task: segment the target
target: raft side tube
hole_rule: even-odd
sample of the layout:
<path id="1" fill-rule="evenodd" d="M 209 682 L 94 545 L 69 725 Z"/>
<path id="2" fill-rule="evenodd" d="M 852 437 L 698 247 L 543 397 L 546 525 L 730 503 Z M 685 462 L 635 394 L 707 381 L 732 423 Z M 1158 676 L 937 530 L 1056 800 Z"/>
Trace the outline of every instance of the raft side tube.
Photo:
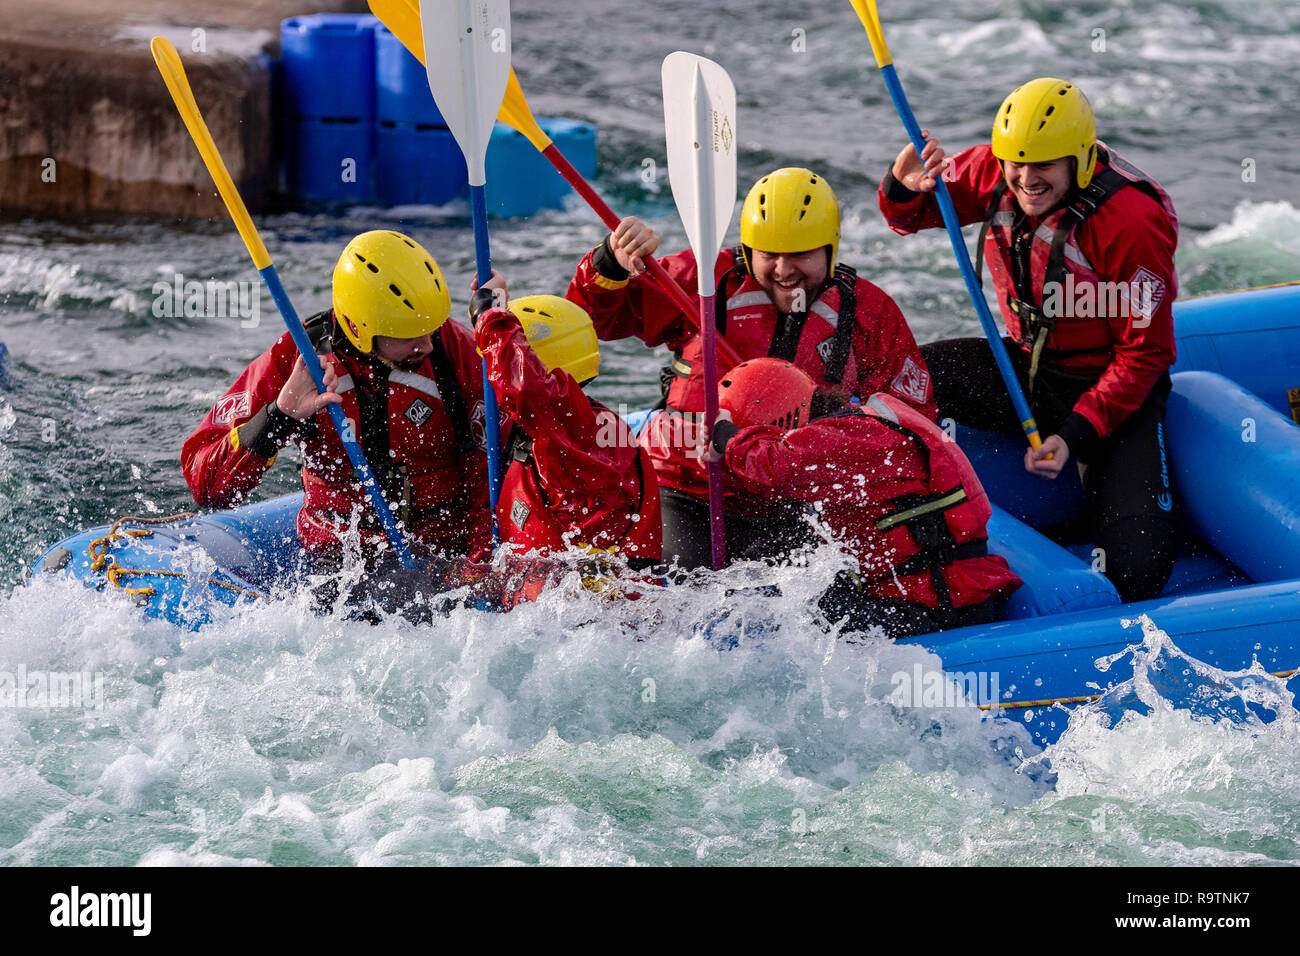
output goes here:
<path id="1" fill-rule="evenodd" d="M 1282 415 L 1291 415 L 1287 391 L 1300 388 L 1300 283 L 1282 286 L 1233 292 L 1179 301 L 1173 305 L 1178 356 L 1172 371 L 1213 371 L 1241 384 Z"/>
<path id="2" fill-rule="evenodd" d="M 296 535 L 296 517 L 303 496 L 299 492 L 232 510 L 200 515 L 167 525 L 151 526 L 126 523 L 118 531 L 148 529 L 149 536 L 116 538 L 101 548 L 113 565 L 134 573 L 124 573 L 117 579 L 123 590 L 151 588 L 153 595 L 135 595 L 147 617 L 167 620 L 181 627 L 196 629 L 209 622 L 213 610 L 269 593 L 274 587 L 290 582 L 301 569 L 302 551 Z M 93 570 L 89 547 L 110 532 L 107 524 L 84 531 L 58 542 L 33 563 L 28 578 L 51 573 L 74 577 L 87 587 L 116 590 L 102 570 Z M 180 571 L 182 575 L 152 573 Z"/>
<path id="3" fill-rule="evenodd" d="M 1030 473 L 1024 468 L 1024 456 L 1028 446 L 1024 436 L 985 431 L 957 424 L 955 432 L 957 444 L 970 461 L 991 502 L 1015 518 L 1035 528 L 1049 528 L 1070 523 L 1086 513 L 1087 504 L 1077 468 L 1070 463 L 1053 481 Z"/>
<path id="4" fill-rule="evenodd" d="M 939 655 L 947 673 L 983 673 L 986 687 L 996 682 L 1002 714 L 1025 723 L 1040 743 L 1052 743 L 1063 731 L 1069 716 L 1064 710 L 1133 676 L 1130 661 L 1125 657 L 1104 672 L 1096 667 L 1097 660 L 1143 642 L 1142 628 L 1122 625 L 1145 614 L 1188 656 L 1227 671 L 1248 669 L 1256 658 L 1268 674 L 1290 673 L 1300 666 L 1300 580 L 1251 585 L 1237 590 L 1158 599 L 1110 608 L 1100 608 L 1044 619 L 1009 621 L 905 639 L 899 643 L 916 643 Z M 1184 707 L 1195 693 L 1171 701 Z M 1178 674 L 1164 676 L 1177 682 Z"/>
<path id="5" fill-rule="evenodd" d="M 1166 414 L 1167 445 L 1174 491 L 1183 505 L 1183 514 L 1189 528 L 1258 583 L 1300 578 L 1300 427 L 1239 385 L 1213 372 L 1190 371 L 1176 374 Z"/>
<path id="6" fill-rule="evenodd" d="M 1094 608 L 1119 606 L 1120 598 L 1115 588 L 1103 573 L 1093 570 L 1091 563 L 1082 560 L 995 505 L 987 528 L 989 552 L 1005 558 L 1013 571 L 1025 582 L 1005 600 L 1003 619 L 1033 618 Z"/>

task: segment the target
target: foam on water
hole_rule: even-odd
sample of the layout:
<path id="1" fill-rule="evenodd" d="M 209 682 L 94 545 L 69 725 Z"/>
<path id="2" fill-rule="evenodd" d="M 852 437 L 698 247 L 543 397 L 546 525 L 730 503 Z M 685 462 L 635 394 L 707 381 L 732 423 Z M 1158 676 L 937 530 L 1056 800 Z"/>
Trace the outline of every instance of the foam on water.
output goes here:
<path id="1" fill-rule="evenodd" d="M 746 565 L 704 579 L 699 589 L 644 586 L 640 601 L 608 601 L 583 589 L 575 574 L 507 616 L 462 609 L 424 630 L 397 618 L 378 626 L 310 614 L 304 597 L 227 612 L 197 634 L 146 621 L 123 596 L 45 579 L 0 601 L 1 670 L 92 672 L 103 675 L 103 708 L 0 708 L 0 860 L 10 863 L 379 864 L 416 863 L 944 863 L 1294 860 L 1298 843 L 1284 822 L 1295 809 L 1295 720 L 1198 719 L 1162 706 L 1117 720 L 1101 703 L 1076 713 L 1062 741 L 1039 754 L 1022 726 L 971 707 L 902 707 L 890 676 L 942 665 L 924 649 L 824 631 L 813 618 L 811 600 L 844 563 L 827 545 L 799 569 Z M 1127 685 L 1148 687 L 1147 661 Z"/>
<path id="2" fill-rule="evenodd" d="M 1032 761 L 1050 765 L 1056 776 L 1055 792 L 1043 805 L 1084 816 L 1101 858 L 1107 862 L 1225 865 L 1283 860 L 1295 862 L 1300 854 L 1291 823 L 1300 777 L 1290 756 L 1300 741 L 1300 723 L 1286 679 L 1269 676 L 1257 663 L 1246 671 L 1226 672 L 1187 656 L 1152 620 L 1141 619 L 1142 639 L 1123 653 L 1098 661 L 1100 669 L 1132 669 L 1132 676 L 1113 687 L 1100 700 L 1075 710 L 1062 737 Z M 1192 686 L 1196 703 L 1190 708 L 1173 708 L 1166 694 L 1173 684 Z"/>
<path id="3" fill-rule="evenodd" d="M 1263 202 L 1241 202 L 1233 211 L 1230 221 L 1222 223 L 1195 238 L 1194 242 L 1181 244 L 1178 265 L 1184 290 L 1195 292 L 1219 291 L 1230 287 L 1224 283 L 1249 268 L 1253 284 L 1264 285 L 1294 281 L 1300 277 L 1296 264 L 1300 256 L 1300 213 L 1293 204 L 1284 200 Z"/>

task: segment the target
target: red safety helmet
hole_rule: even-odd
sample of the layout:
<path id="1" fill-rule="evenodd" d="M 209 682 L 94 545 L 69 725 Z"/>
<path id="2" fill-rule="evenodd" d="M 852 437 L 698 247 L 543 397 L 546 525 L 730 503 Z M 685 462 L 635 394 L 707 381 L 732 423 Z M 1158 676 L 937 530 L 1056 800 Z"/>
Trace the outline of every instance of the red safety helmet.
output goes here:
<path id="1" fill-rule="evenodd" d="M 768 425 L 790 429 L 806 424 L 809 418 L 812 398 L 816 388 L 814 381 L 805 373 L 790 362 L 778 358 L 764 357 L 740 363 L 723 376 L 719 384 L 719 405 L 731 413 L 736 426 Z"/>

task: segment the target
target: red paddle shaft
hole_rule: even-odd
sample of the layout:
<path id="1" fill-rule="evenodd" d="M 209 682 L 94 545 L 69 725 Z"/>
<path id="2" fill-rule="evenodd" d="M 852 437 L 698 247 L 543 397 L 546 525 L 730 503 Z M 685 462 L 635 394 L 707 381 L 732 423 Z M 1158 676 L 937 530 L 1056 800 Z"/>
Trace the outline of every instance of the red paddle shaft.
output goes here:
<path id="1" fill-rule="evenodd" d="M 557 170 L 584 199 L 610 230 L 617 228 L 620 219 L 552 143 L 542 152 Z M 699 307 L 667 272 L 657 260 L 649 255 L 642 258 L 652 276 L 677 305 L 688 319 L 700 329 L 701 325 L 696 311 Z M 720 336 L 717 340 L 718 351 L 729 369 L 740 363 L 741 359 Z"/>

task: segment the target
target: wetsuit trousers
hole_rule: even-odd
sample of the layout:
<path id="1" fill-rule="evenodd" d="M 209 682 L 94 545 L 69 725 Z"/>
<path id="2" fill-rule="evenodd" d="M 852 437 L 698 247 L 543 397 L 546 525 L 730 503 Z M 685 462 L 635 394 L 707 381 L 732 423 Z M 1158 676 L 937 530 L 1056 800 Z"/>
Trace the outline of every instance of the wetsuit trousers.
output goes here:
<path id="1" fill-rule="evenodd" d="M 1083 460 L 1087 467 L 1083 478 L 1093 539 L 1100 550 L 1106 575 L 1126 602 L 1158 597 L 1172 571 L 1178 529 L 1172 515 L 1172 489 L 1164 442 L 1164 414 L 1171 383 L 1167 373 L 1156 384 L 1142 405 L 1110 434 L 1099 440 L 1085 459 L 1071 450 L 1072 461 Z M 930 371 L 940 415 L 972 428 L 1017 434 L 1022 430 L 989 346 L 982 337 L 938 341 L 920 347 Z M 1081 395 L 1097 381 L 1040 364 L 1032 396 L 1027 386 L 1029 355 L 1010 339 L 1003 339 L 1043 436 L 1049 436 L 1059 428 Z"/>
<path id="2" fill-rule="evenodd" d="M 708 505 L 706 501 L 671 488 L 660 487 L 664 561 L 685 570 L 711 567 L 711 542 Z M 769 522 L 728 511 L 725 518 L 728 560 L 777 557 L 813 540 L 811 530 L 806 534 L 791 535 L 789 528 L 799 526 L 785 513 Z"/>

